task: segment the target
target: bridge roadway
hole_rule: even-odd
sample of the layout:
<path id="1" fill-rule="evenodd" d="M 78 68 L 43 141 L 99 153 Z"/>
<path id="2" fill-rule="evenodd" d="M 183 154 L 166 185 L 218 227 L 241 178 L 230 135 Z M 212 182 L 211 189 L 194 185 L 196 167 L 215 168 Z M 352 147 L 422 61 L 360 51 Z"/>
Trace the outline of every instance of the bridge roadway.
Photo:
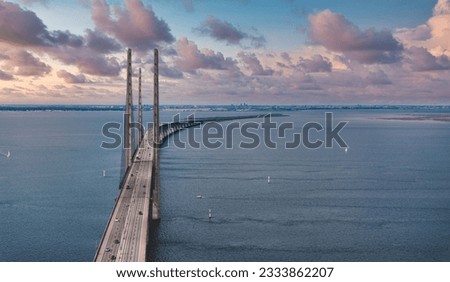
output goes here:
<path id="1" fill-rule="evenodd" d="M 101 242 L 94 260 L 100 262 L 127 261 L 144 262 L 146 257 L 147 235 L 149 220 L 151 218 L 150 211 L 151 180 L 152 176 L 153 156 L 153 149 L 151 145 L 153 141 L 153 130 L 151 129 L 144 135 L 143 144 L 137 150 L 130 169 L 123 184 Z"/>
<path id="2" fill-rule="evenodd" d="M 143 140 L 134 156 L 132 164 L 120 190 L 120 192 L 96 253 L 94 261 L 99 262 L 145 262 L 149 223 L 151 219 L 150 207 L 153 203 L 151 198 L 152 170 L 154 161 L 153 152 L 153 129 L 149 129 L 146 133 Z M 188 122 L 165 124 L 160 127 L 160 137 L 161 141 L 170 135 L 184 128 L 194 126 L 200 124 L 195 122 Z"/>
<path id="3" fill-rule="evenodd" d="M 154 164 L 153 147 L 153 129 L 149 129 L 146 133 L 142 142 L 136 152 L 129 170 L 121 187 L 120 192 L 105 230 L 93 261 L 100 262 L 145 262 L 148 238 L 149 224 L 152 218 L 151 213 L 151 206 L 160 204 L 154 202 L 151 197 L 153 187 L 151 187 L 152 181 L 152 172 Z M 160 125 L 160 139 L 161 141 L 180 130 L 190 127 L 199 125 L 205 122 L 216 121 L 216 122 L 229 120 L 262 117 L 266 115 L 255 115 L 251 116 L 247 116 L 212 118 L 205 118 L 198 121 L 194 120 L 187 120 Z"/>

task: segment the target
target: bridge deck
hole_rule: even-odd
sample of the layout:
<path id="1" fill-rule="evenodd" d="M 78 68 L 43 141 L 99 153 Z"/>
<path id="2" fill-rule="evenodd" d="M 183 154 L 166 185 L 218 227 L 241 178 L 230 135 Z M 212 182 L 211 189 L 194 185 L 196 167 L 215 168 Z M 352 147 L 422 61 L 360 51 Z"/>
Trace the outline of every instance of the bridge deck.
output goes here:
<path id="1" fill-rule="evenodd" d="M 147 234 L 150 215 L 150 195 L 153 159 L 153 149 L 151 148 L 153 131 L 149 130 L 145 135 L 143 141 L 145 145 L 138 149 L 128 174 L 119 195 L 96 255 L 95 260 L 99 262 L 126 261 L 144 262 L 146 258 Z"/>
<path id="2" fill-rule="evenodd" d="M 159 193 L 159 188 L 151 187 L 152 183 L 152 171 L 154 163 L 153 148 L 153 129 L 149 129 L 145 135 L 142 143 L 138 149 L 132 162 L 129 172 L 124 181 L 110 218 L 95 256 L 94 261 L 99 262 L 112 262 L 116 261 L 137 262 L 146 262 L 146 255 L 149 223 L 151 218 L 151 207 L 154 205 L 159 206 L 157 199 L 151 200 L 152 188 L 154 193 Z M 209 121 L 221 121 L 237 119 L 261 117 L 261 115 L 255 116 L 247 116 L 216 118 L 205 118 L 198 122 L 194 120 L 189 120 L 167 124 L 160 126 L 160 141 L 177 132 L 185 128 L 196 126 Z"/>

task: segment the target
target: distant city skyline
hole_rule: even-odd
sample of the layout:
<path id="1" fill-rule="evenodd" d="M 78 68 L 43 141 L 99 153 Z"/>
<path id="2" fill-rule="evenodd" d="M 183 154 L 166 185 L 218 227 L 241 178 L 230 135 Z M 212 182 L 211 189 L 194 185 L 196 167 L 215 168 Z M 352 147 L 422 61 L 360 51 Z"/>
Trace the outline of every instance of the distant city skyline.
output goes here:
<path id="1" fill-rule="evenodd" d="M 119 1 L 93 0 L 56 1 L 52 0 L 21 0 L 17 1 L 0 1 L 0 104 L 123 104 L 125 99 L 126 49 L 133 49 L 133 69 L 137 75 L 139 68 L 143 69 L 144 104 L 152 102 L 152 48 L 160 49 L 160 98 L 162 104 L 371 104 L 450 104 L 450 0 L 390 1 L 358 1 L 240 0 L 218 1 L 182 0 L 162 1 L 131 0 Z M 137 92 L 137 77 L 133 89 Z"/>

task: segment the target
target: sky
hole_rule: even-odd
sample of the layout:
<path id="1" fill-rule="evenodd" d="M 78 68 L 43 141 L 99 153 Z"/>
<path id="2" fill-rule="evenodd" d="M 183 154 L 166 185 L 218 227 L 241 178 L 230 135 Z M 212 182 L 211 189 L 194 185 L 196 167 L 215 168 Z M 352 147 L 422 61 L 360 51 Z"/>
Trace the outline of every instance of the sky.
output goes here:
<path id="1" fill-rule="evenodd" d="M 137 93 L 137 69 L 143 69 L 143 103 L 152 103 L 153 75 L 153 48 L 159 48 L 160 104 L 302 104 L 409 104 L 450 105 L 450 0 L 380 0 L 376 1 L 332 0 L 127 0 L 77 0 L 67 1 L 45 0 L 0 1 L 0 104 L 124 104 L 126 88 L 126 49 L 131 48 L 133 53 L 134 93 Z"/>

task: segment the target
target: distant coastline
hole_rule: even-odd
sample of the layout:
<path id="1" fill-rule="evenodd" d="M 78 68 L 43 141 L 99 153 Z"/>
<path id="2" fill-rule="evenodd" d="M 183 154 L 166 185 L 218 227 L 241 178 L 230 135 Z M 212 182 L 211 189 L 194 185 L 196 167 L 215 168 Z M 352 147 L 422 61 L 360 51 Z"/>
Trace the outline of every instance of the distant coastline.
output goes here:
<path id="1" fill-rule="evenodd" d="M 224 112 L 283 112 L 294 111 L 317 110 L 399 110 L 425 112 L 450 112 L 450 105 L 255 105 L 242 104 L 238 105 L 160 105 L 162 111 L 169 111 L 171 110 L 183 112 L 209 111 Z M 124 111 L 124 105 L 0 105 L 0 111 L 60 111 Z M 143 111 L 151 111 L 153 106 L 144 104 Z"/>

